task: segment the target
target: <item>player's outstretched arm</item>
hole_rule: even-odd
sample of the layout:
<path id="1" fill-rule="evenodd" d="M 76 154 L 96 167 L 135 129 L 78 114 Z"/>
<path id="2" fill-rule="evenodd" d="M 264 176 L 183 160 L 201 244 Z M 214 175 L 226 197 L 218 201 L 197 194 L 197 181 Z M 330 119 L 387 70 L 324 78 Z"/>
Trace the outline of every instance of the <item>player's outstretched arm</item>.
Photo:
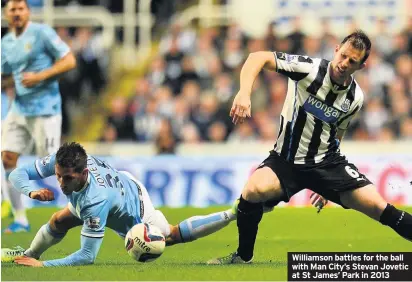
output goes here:
<path id="1" fill-rule="evenodd" d="M 260 71 L 264 68 L 276 70 L 276 61 L 273 52 L 260 51 L 260 52 L 251 53 L 248 57 L 242 68 L 240 75 L 240 89 L 238 93 L 234 99 L 230 113 L 234 124 L 242 123 L 246 117 L 251 117 L 251 102 L 250 98 L 252 91 L 253 84 L 256 78 Z"/>
<path id="2" fill-rule="evenodd" d="M 37 160 L 33 163 L 21 166 L 12 171 L 9 177 L 9 180 L 12 184 L 14 188 L 18 190 L 22 193 L 34 199 L 42 200 L 46 200 L 46 201 L 54 199 L 47 189 L 42 189 L 38 190 L 31 186 L 30 180 L 37 180 L 45 178 L 55 174 L 55 168 L 54 170 L 55 160 L 55 154 Z"/>
<path id="3" fill-rule="evenodd" d="M 88 237 L 81 235 L 81 249 L 74 253 L 64 258 L 46 261 L 40 261 L 33 258 L 21 257 L 15 259 L 15 263 L 23 265 L 35 267 L 39 267 L 68 266 L 72 266 L 92 264 L 94 263 L 103 240 L 103 238 L 94 238 Z"/>
<path id="4" fill-rule="evenodd" d="M 258 52 L 250 53 L 242 68 L 240 75 L 240 89 L 246 92 L 251 93 L 253 84 L 256 78 L 260 71 L 264 68 L 272 70 L 276 70 L 276 61 L 273 53 L 266 51 L 260 51 Z"/>

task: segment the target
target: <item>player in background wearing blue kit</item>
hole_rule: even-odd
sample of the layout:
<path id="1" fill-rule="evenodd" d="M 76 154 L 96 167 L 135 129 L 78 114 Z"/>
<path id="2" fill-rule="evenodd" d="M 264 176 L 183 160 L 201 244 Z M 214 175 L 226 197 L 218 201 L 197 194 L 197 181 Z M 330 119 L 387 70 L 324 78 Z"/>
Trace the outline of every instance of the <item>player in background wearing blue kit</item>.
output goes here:
<path id="1" fill-rule="evenodd" d="M 60 144 L 61 132 L 61 99 L 57 76 L 72 69 L 76 66 L 76 60 L 69 48 L 59 37 L 53 29 L 46 25 L 29 21 L 30 11 L 26 0 L 9 0 L 4 8 L 10 31 L 2 38 L 1 47 L 1 59 L 2 87 L 14 86 L 16 95 L 9 112 L 3 123 L 2 134 L 2 160 L 6 173 L 6 178 L 16 166 L 18 158 L 30 145 L 34 145 L 35 153 L 39 156 L 45 156 L 56 151 Z M 7 233 L 22 232 L 29 230 L 29 226 L 20 194 L 8 187 L 8 190 L 14 213 L 14 222 L 3 231 Z"/>
<path id="2" fill-rule="evenodd" d="M 58 181 L 63 192 L 69 200 L 67 207 L 53 214 L 49 222 L 41 227 L 27 250 L 19 249 L 2 249 L 2 262 L 13 261 L 19 264 L 37 267 L 65 266 L 93 264 L 103 240 L 105 227 L 111 228 L 124 238 L 129 229 L 136 224 L 142 222 L 157 226 L 166 238 L 167 245 L 192 241 L 210 234 L 223 228 L 236 218 L 236 214 L 231 209 L 204 216 L 197 216 L 187 219 L 175 226 L 170 225 L 161 211 L 155 210 L 145 187 L 128 172 L 118 171 L 105 162 L 93 156 L 87 155 L 80 143 L 64 143 L 57 152 L 42 159 L 36 160 L 34 164 L 19 167 L 11 173 L 10 179 L 15 188 L 31 198 L 43 201 L 49 201 L 54 199 L 53 191 L 45 189 L 35 190 L 30 184 L 29 180 L 34 180 L 56 175 Z M 83 224 L 81 232 L 81 249 L 65 258 L 46 261 L 37 260 L 45 250 L 61 241 L 69 229 Z"/>

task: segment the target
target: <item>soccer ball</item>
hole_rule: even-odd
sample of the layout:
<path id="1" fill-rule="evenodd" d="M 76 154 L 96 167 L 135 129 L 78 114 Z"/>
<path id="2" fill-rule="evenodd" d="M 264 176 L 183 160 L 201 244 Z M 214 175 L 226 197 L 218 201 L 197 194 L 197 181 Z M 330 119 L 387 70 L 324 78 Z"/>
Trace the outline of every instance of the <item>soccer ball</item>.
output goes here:
<path id="1" fill-rule="evenodd" d="M 129 255 L 137 261 L 140 262 L 149 262 L 154 260 L 161 256 L 165 248 L 165 238 L 159 228 L 153 225 L 150 225 L 146 223 L 140 223 L 135 225 L 130 229 L 126 235 L 125 240 L 125 247 Z"/>

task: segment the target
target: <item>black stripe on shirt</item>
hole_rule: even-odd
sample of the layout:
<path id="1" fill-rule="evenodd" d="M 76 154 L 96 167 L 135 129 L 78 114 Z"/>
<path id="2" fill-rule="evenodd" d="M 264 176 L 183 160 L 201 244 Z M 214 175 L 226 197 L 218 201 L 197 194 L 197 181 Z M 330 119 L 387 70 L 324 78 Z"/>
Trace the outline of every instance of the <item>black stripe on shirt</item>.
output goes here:
<path id="1" fill-rule="evenodd" d="M 328 94 L 326 96 L 325 100 L 325 104 L 329 106 L 333 106 L 333 105 L 336 100 L 338 96 L 338 94 L 333 92 L 331 89 Z"/>
<path id="2" fill-rule="evenodd" d="M 347 91 L 346 100 L 347 98 L 350 102 L 349 105 L 349 109 L 353 102 L 355 97 L 355 93 L 356 85 L 355 81 L 353 81 L 351 86 L 348 92 Z"/>
<path id="3" fill-rule="evenodd" d="M 315 123 L 311 139 L 308 147 L 308 151 L 305 157 L 305 164 L 315 164 L 315 161 L 314 157 L 317 155 L 319 147 L 321 143 L 321 135 L 323 131 L 323 124 L 322 120 L 315 118 L 314 117 Z"/>
<path id="4" fill-rule="evenodd" d="M 328 148 L 326 154 L 327 155 L 329 155 L 331 153 L 336 152 L 339 146 L 339 143 L 334 139 L 337 139 L 337 135 L 336 137 L 337 131 L 337 127 L 332 125 L 329 133 L 330 135 L 328 141 Z"/>
<path id="5" fill-rule="evenodd" d="M 275 151 L 277 147 L 277 140 L 278 140 L 280 136 L 283 131 L 283 126 L 284 118 L 281 114 L 280 119 L 280 126 L 279 131 L 276 142 L 274 147 Z"/>
<path id="6" fill-rule="evenodd" d="M 307 114 L 303 107 L 299 107 L 298 115 L 295 124 L 293 128 L 293 131 L 291 135 L 290 145 L 290 149 L 289 151 L 287 160 L 293 162 L 295 158 L 300 142 L 301 137 L 304 129 L 307 117 Z"/>
<path id="7" fill-rule="evenodd" d="M 345 120 L 353 115 L 358 111 L 359 107 L 358 105 L 352 112 L 344 117 L 340 120 L 338 121 L 337 126 L 339 127 Z"/>
<path id="8" fill-rule="evenodd" d="M 322 59 L 322 60 L 319 67 L 318 72 L 314 81 L 310 84 L 306 90 L 307 92 L 311 94 L 316 95 L 318 91 L 321 87 L 323 85 L 323 81 L 325 77 L 327 72 L 327 68 L 329 63 L 329 61 Z"/>
<path id="9" fill-rule="evenodd" d="M 279 68 L 278 73 L 279 73 L 286 76 L 295 81 L 297 81 L 301 80 L 306 77 L 309 73 L 293 72 L 286 71 L 284 70 L 280 70 Z"/>
<path id="10" fill-rule="evenodd" d="M 283 141 L 282 149 L 281 150 L 281 154 L 279 155 L 285 159 L 287 159 L 288 152 L 290 144 L 291 130 L 291 122 L 287 122 L 286 126 L 285 135 Z"/>

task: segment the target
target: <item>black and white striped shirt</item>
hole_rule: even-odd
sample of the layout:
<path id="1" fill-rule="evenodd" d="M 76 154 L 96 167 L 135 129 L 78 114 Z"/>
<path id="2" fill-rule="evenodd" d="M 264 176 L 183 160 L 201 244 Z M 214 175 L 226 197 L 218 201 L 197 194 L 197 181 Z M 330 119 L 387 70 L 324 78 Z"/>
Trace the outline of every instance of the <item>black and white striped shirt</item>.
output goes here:
<path id="1" fill-rule="evenodd" d="M 277 72 L 288 77 L 288 90 L 286 99 L 282 110 L 278 137 L 274 150 L 285 159 L 296 164 L 318 164 L 328 156 L 339 151 L 339 141 L 337 137 L 337 131 L 344 131 L 348 128 L 350 121 L 361 108 L 363 101 L 363 92 L 353 78 L 351 83 L 346 87 L 334 84 L 331 80 L 329 72 L 330 62 L 323 59 L 313 59 L 306 56 L 292 55 L 280 52 L 274 52 L 277 68 Z"/>

